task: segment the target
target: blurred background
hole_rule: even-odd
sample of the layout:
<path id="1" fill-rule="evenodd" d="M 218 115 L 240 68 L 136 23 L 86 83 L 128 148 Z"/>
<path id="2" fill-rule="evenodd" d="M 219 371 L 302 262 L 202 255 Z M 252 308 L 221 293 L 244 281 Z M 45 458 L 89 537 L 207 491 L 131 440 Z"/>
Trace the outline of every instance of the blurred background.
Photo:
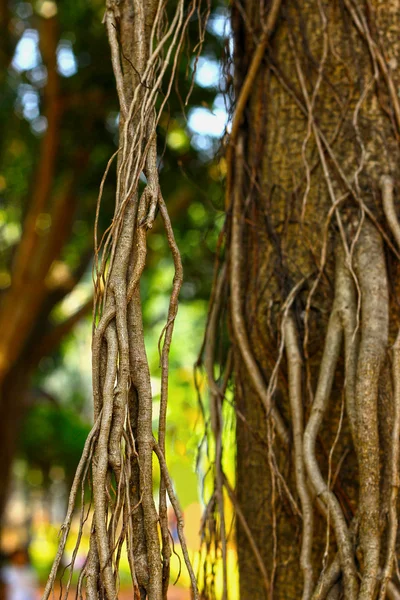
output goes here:
<path id="1" fill-rule="evenodd" d="M 41 585 L 45 580 L 56 549 L 58 530 L 65 514 L 68 492 L 92 418 L 91 381 L 91 316 L 93 227 L 98 190 L 107 162 L 117 146 L 118 107 L 105 31 L 102 23 L 104 0 L 40 0 L 34 1 L 0 0 L 0 480 L 1 552 L 5 559 L 18 549 L 27 548 L 32 565 Z M 178 79 L 159 129 L 160 179 L 183 260 L 185 278 L 172 346 L 167 455 L 174 483 L 184 511 L 189 547 L 199 566 L 201 512 L 207 497 L 207 475 L 211 469 L 207 457 L 207 392 L 201 371 L 197 373 L 198 391 L 194 385 L 193 368 L 201 347 L 212 278 L 216 242 L 223 223 L 223 199 L 224 159 L 220 154 L 221 141 L 229 124 L 229 71 L 227 57 L 231 49 L 228 6 L 223 2 L 212 2 L 204 46 L 200 58 L 183 54 Z M 154 402 L 158 402 L 160 382 L 157 342 L 166 319 L 173 269 L 165 239 L 157 223 L 148 238 L 149 255 L 142 287 L 147 348 L 152 374 Z M 103 232 L 111 222 L 115 180 L 111 174 L 105 186 L 99 227 Z M 231 439 L 225 439 L 225 471 L 234 475 L 234 431 L 232 414 Z M 170 598 L 189 598 L 186 575 L 184 571 Z M 230 554 L 233 593 L 236 574 L 234 545 L 231 541 Z M 189 34 L 198 36 L 198 23 L 194 17 Z M 183 105 L 193 79 L 194 84 L 188 106 Z M 130 570 L 123 562 L 122 585 Z M 172 570 L 174 579 L 180 567 L 176 558 Z M 67 551 L 72 552 L 73 538 Z"/>

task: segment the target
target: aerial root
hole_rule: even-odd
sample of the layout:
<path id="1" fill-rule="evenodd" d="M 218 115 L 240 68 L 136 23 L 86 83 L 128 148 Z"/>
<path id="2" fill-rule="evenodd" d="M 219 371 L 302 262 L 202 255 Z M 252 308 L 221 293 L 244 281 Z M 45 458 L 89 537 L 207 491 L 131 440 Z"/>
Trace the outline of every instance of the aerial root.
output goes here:
<path id="1" fill-rule="evenodd" d="M 390 460 L 391 468 L 391 489 L 388 512 L 388 529 L 386 555 L 381 586 L 379 596 L 379 600 L 383 600 L 386 596 L 396 558 L 396 545 L 398 526 L 397 502 L 399 486 L 399 458 L 400 446 L 399 442 L 400 436 L 400 331 L 393 347 L 393 361 L 392 366 L 394 390 L 393 396 L 394 410 L 392 429 L 392 443 Z"/>
<path id="2" fill-rule="evenodd" d="M 324 600 L 327 598 L 330 591 L 335 585 L 338 580 L 341 576 L 342 572 L 340 557 L 338 551 L 329 565 L 323 569 L 318 580 L 316 587 L 312 596 L 312 600 Z M 352 521 L 349 529 L 353 548 L 355 548 L 355 542 L 359 524 L 357 516 Z"/>
<path id="3" fill-rule="evenodd" d="M 284 323 L 284 335 L 288 365 L 289 389 L 289 396 L 293 429 L 294 456 L 296 483 L 297 490 L 301 503 L 303 530 L 300 563 L 303 573 L 304 580 L 302 600 L 310 600 L 313 587 L 312 550 L 313 534 L 313 511 L 312 500 L 307 483 L 306 472 L 303 455 L 303 435 L 304 431 L 303 424 L 303 411 L 301 381 L 302 362 L 298 342 L 296 329 L 293 317 L 289 314 Z"/>
<path id="4" fill-rule="evenodd" d="M 108 600 L 116 600 L 119 589 L 119 564 L 124 543 L 127 551 L 135 600 L 162 600 L 167 594 L 171 545 L 168 528 L 166 494 L 174 495 L 165 460 L 165 438 L 168 392 L 168 358 L 182 277 L 182 266 L 165 203 L 161 195 L 158 172 L 156 129 L 171 91 L 190 19 L 199 6 L 199 0 L 191 0 L 187 9 L 184 0 L 178 0 L 168 20 L 162 3 L 155 0 L 144 3 L 134 0 L 135 20 L 131 19 L 131 4 L 111 1 L 107 3 L 105 22 L 121 112 L 119 148 L 109 161 L 100 186 L 95 219 L 94 301 L 93 312 L 92 370 L 95 425 L 89 437 L 74 481 L 60 543 L 43 598 L 47 600 L 53 587 L 70 528 L 78 486 L 82 483 L 81 520 L 77 543 L 73 553 L 65 596 L 66 600 L 69 592 L 73 566 L 86 520 L 91 517 L 89 554 L 85 565 L 79 576 L 79 594 L 86 593 L 89 600 L 97 600 L 99 593 Z M 140 292 L 140 282 L 146 262 L 146 236 L 156 216 L 159 207 L 175 268 L 175 273 L 161 351 L 162 382 L 159 442 L 161 477 L 159 515 L 153 501 L 153 472 L 152 389 L 144 339 Z M 98 232 L 102 193 L 114 157 L 118 157 L 114 220 L 101 236 Z M 94 510 L 85 512 L 83 498 L 84 483 L 91 467 Z M 147 185 L 143 193 L 138 193 L 141 173 L 147 177 Z M 184 542 L 181 518 L 178 529 L 183 548 Z M 158 528 L 159 521 L 162 534 L 161 549 Z M 164 90 L 163 98 L 158 102 L 160 89 Z M 159 561 L 162 550 L 164 569 Z M 186 548 L 185 560 L 190 564 Z"/>
<path id="5" fill-rule="evenodd" d="M 358 591 L 358 581 L 352 546 L 346 520 L 341 507 L 335 495 L 329 488 L 321 473 L 316 456 L 316 441 L 322 422 L 323 417 L 328 407 L 336 365 L 342 344 L 343 332 L 340 316 L 340 282 L 337 265 L 336 275 L 335 298 L 330 317 L 320 369 L 316 393 L 304 434 L 304 458 L 309 478 L 313 486 L 315 494 L 322 499 L 326 506 L 329 515 L 332 519 L 336 537 L 339 547 L 341 567 L 343 571 L 345 593 L 348 600 L 356 600 Z"/>
<path id="6" fill-rule="evenodd" d="M 400 434 L 400 331 L 392 348 L 393 354 L 392 369 L 393 389 L 393 420 L 391 436 L 391 454 L 390 459 L 391 469 L 391 489 L 388 512 L 388 539 L 387 543 L 386 554 L 381 587 L 379 595 L 379 600 L 383 600 L 387 592 L 390 595 L 388 586 L 393 587 L 390 581 L 396 557 L 395 551 L 398 527 L 397 501 L 399 485 L 399 462 L 400 446 L 399 442 Z M 400 249 L 400 227 L 394 205 L 393 191 L 394 183 L 392 178 L 388 175 L 384 175 L 381 179 L 382 200 L 384 212 L 390 228 L 398 246 Z"/>
<path id="7" fill-rule="evenodd" d="M 216 300 L 213 304 L 210 312 L 204 347 L 204 365 L 206 370 L 208 383 L 210 390 L 210 403 L 211 425 L 212 431 L 215 441 L 215 490 L 220 522 L 220 532 L 222 555 L 223 581 L 222 600 L 227 600 L 228 594 L 227 549 L 227 542 L 223 485 L 222 456 L 223 449 L 222 442 L 223 423 L 222 408 L 222 400 L 225 394 L 224 381 L 221 386 L 216 381 L 214 373 L 215 358 L 216 334 L 221 305 L 222 292 L 225 281 L 226 269 L 222 268 L 216 283 L 215 295 Z"/>
<path id="8" fill-rule="evenodd" d="M 341 575 L 341 569 L 340 558 L 338 554 L 337 554 L 334 559 L 331 563 L 328 568 L 323 571 L 320 576 L 315 590 L 312 596 L 312 600 L 324 600 L 327 598 L 330 591 L 337 581 Z"/>
<path id="9" fill-rule="evenodd" d="M 379 562 L 381 537 L 380 524 L 380 473 L 379 456 L 380 446 L 378 428 L 378 387 L 381 370 L 388 346 L 388 335 L 389 313 L 388 299 L 389 295 L 385 260 L 381 237 L 371 223 L 365 222 L 355 251 L 355 270 L 361 287 L 361 309 L 362 313 L 360 346 L 358 360 L 356 386 L 357 449 L 360 484 L 358 513 L 360 520 L 360 544 L 363 555 L 363 575 L 359 600 L 366 600 L 374 596 L 379 574 Z"/>
<path id="10" fill-rule="evenodd" d="M 167 208 L 160 192 L 159 193 L 158 202 L 174 264 L 174 272 L 173 285 L 170 300 L 167 319 L 167 323 L 160 336 L 159 349 L 163 337 L 163 341 L 160 359 L 161 365 L 161 379 L 160 412 L 159 420 L 158 441 L 159 448 L 165 458 L 166 418 L 168 398 L 169 360 L 169 354 L 172 338 L 174 324 L 178 309 L 178 299 L 183 279 L 183 271 L 181 257 L 175 239 Z M 163 569 L 163 597 L 166 598 L 169 581 L 171 552 L 167 510 L 167 493 L 165 477 L 161 472 L 159 498 L 159 511 L 162 541 Z"/>
<path id="11" fill-rule="evenodd" d="M 95 511 L 94 515 L 95 523 L 96 543 L 103 583 L 108 597 L 112 599 L 116 598 L 116 588 L 111 563 L 111 558 L 108 540 L 107 527 L 107 519 L 108 501 L 106 492 L 107 488 L 109 458 L 108 451 L 113 412 L 114 388 L 117 369 L 118 345 L 115 327 L 109 327 L 106 334 L 107 348 L 107 366 L 103 391 L 103 406 L 100 430 L 95 455 L 95 459 L 93 467 L 93 494 Z"/>
<path id="12" fill-rule="evenodd" d="M 100 426 L 101 415 L 100 414 L 86 440 L 80 461 L 77 468 L 69 496 L 68 505 L 66 516 L 60 530 L 61 540 L 60 540 L 56 556 L 53 563 L 45 589 L 43 593 L 42 600 L 47 600 L 53 588 L 64 551 L 71 525 L 76 499 L 79 487 L 82 481 L 82 475 L 83 475 L 92 451 Z"/>
<path id="13" fill-rule="evenodd" d="M 153 442 L 153 449 L 158 459 L 161 471 L 164 478 L 167 492 L 176 516 L 178 535 L 180 541 L 185 563 L 190 577 L 193 596 L 193 600 L 199 600 L 199 596 L 196 578 L 191 563 L 185 538 L 184 533 L 184 523 L 182 510 L 174 490 L 172 482 L 165 460 L 164 455 L 155 439 Z"/>

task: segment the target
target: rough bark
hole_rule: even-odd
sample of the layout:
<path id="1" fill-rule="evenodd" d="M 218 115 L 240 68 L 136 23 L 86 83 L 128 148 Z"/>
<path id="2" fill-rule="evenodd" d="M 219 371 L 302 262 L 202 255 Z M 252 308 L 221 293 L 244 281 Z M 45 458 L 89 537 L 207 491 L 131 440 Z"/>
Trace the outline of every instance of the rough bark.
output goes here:
<path id="1" fill-rule="evenodd" d="M 236 104 L 228 150 L 226 251 L 229 289 L 229 324 L 234 357 L 235 398 L 237 413 L 237 502 L 243 517 L 236 522 L 241 598 L 315 598 L 336 597 L 371 599 L 386 593 L 382 583 L 382 568 L 392 570 L 393 527 L 397 527 L 396 480 L 384 463 L 397 464 L 388 440 L 392 434 L 393 392 L 382 383 L 388 369 L 394 378 L 388 352 L 398 333 L 398 308 L 395 301 L 399 253 L 393 183 L 399 179 L 399 137 L 398 100 L 393 91 L 399 83 L 398 2 L 306 0 L 300 3 L 282 2 L 267 44 L 263 27 L 277 4 L 248 0 L 232 7 Z M 304 412 L 304 428 L 299 429 L 293 368 L 300 363 L 301 408 Z M 285 332 L 290 317 L 301 350 L 297 363 L 290 351 Z M 304 524 L 308 513 L 305 491 L 313 494 L 314 532 Z M 271 578 L 268 593 L 253 548 L 257 547 Z M 304 538 L 312 545 L 311 561 L 314 574 L 304 567 Z M 307 489 L 302 485 L 303 458 L 307 469 Z M 288 445 L 281 434 L 282 423 L 290 435 Z M 240 227 L 240 249 L 235 248 L 236 228 Z M 338 549 L 335 575 L 329 567 Z M 241 197 L 239 215 L 235 214 L 235 197 Z M 242 331 L 234 325 L 241 311 Z M 251 361 L 245 356 L 243 340 L 251 354 Z M 303 457 L 298 442 L 304 435 Z M 240 290 L 239 310 L 234 295 Z M 387 526 L 388 510 L 391 515 L 391 527 Z M 253 537 L 250 544 L 247 525 Z"/>

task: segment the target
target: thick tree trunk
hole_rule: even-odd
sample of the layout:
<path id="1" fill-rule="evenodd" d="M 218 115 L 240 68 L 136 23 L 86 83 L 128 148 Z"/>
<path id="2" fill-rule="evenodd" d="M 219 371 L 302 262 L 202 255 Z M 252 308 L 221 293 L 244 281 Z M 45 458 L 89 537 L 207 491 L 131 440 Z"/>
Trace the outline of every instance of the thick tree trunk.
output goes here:
<path id="1" fill-rule="evenodd" d="M 345 597 L 377 598 L 389 540 L 387 518 L 391 483 L 387 466 L 393 459 L 391 445 L 393 414 L 389 352 L 398 330 L 398 308 L 394 301 L 398 266 L 396 245 L 382 207 L 382 175 L 389 175 L 396 183 L 399 177 L 399 127 L 397 101 L 399 52 L 398 33 L 400 2 L 307 1 L 299 3 L 283 2 L 249 97 L 233 144 L 228 218 L 230 269 L 240 268 L 231 277 L 231 314 L 236 404 L 242 417 L 237 419 L 237 499 L 271 579 L 267 593 L 249 537 L 238 518 L 237 533 L 241 598 L 308 598 L 306 579 L 314 590 L 322 569 L 325 549 L 329 549 L 328 566 L 340 546 L 339 521 L 350 531 L 354 514 L 361 517 L 355 552 L 350 541 L 352 568 L 339 582 Z M 298 380 L 305 423 L 299 434 L 306 449 L 318 411 L 317 404 L 322 395 L 325 338 L 331 314 L 338 314 L 337 353 L 333 335 L 327 340 L 324 362 L 331 356 L 331 394 L 327 383 L 327 411 L 316 438 L 316 457 L 324 482 L 334 479 L 334 497 L 318 486 L 312 460 L 298 456 L 306 477 L 302 496 L 295 441 L 296 423 L 292 391 L 296 366 L 288 364 L 288 344 L 282 320 L 292 318 L 301 363 Z M 233 6 L 232 21 L 235 39 L 235 95 L 240 98 L 271 6 L 251 0 Z M 254 376 L 255 370 L 267 389 L 278 360 L 276 387 L 269 399 L 281 414 L 290 436 L 289 444 L 283 442 L 267 413 L 268 394 L 262 398 Z M 255 368 L 249 369 L 245 357 L 245 342 L 238 326 L 232 280 L 240 281 L 240 307 Z M 310 495 L 315 519 L 309 565 L 304 558 L 305 506 Z M 345 287 L 355 298 L 358 328 L 346 329 L 349 300 L 341 300 Z M 234 262 L 235 243 L 241 245 L 239 266 Z M 331 503 L 338 502 L 338 521 Z M 327 505 L 330 511 L 330 525 L 325 520 Z M 351 270 L 339 265 L 352 262 Z"/>
<path id="2" fill-rule="evenodd" d="M 30 378 L 30 370 L 24 365 L 18 364 L 8 372 L 2 383 L 0 390 L 0 486 L 0 519 L 3 515 L 6 504 L 13 462 L 17 445 L 19 433 L 29 390 Z"/>

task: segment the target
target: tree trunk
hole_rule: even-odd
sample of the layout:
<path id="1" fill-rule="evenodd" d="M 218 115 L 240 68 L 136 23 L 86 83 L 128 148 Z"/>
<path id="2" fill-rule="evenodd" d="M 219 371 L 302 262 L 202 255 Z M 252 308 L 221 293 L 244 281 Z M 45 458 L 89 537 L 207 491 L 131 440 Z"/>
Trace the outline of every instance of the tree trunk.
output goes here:
<path id="1" fill-rule="evenodd" d="M 19 432 L 29 389 L 30 379 L 30 372 L 25 365 L 17 364 L 8 372 L 2 383 L 0 391 L 0 454 L 1 458 L 0 465 L 0 517 L 4 515 L 4 510 L 7 500 L 13 460 L 17 446 Z"/>
<path id="2" fill-rule="evenodd" d="M 323 597 L 338 592 L 346 598 L 372 599 L 393 592 L 392 555 L 397 529 L 397 504 L 398 426 L 396 352 L 392 363 L 389 352 L 396 338 L 399 323 L 396 296 L 399 249 L 391 194 L 399 176 L 398 29 L 400 2 L 307 0 L 300 3 L 263 3 L 247 0 L 232 7 L 232 22 L 235 40 L 235 93 L 237 100 L 228 155 L 227 212 L 228 280 L 230 284 L 230 325 L 234 356 L 234 372 L 237 419 L 237 500 L 244 518 L 236 523 L 241 598 L 312 598 Z M 268 587 L 255 559 L 254 546 L 258 548 L 269 577 Z M 338 567 L 328 583 L 328 571 L 338 549 Z M 273 29 L 264 28 L 275 8 L 279 8 Z M 254 68 L 256 53 L 265 44 L 260 64 Z M 244 92 L 255 69 L 256 74 L 247 99 Z M 251 530 L 252 542 L 243 524 L 244 519 Z"/>

